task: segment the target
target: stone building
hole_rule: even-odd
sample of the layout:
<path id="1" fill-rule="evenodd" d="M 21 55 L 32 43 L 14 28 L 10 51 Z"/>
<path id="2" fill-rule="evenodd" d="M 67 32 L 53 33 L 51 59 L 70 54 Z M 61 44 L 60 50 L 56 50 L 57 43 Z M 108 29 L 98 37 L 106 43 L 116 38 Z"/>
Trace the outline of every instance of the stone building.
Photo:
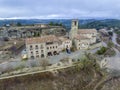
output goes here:
<path id="1" fill-rule="evenodd" d="M 69 36 L 71 40 L 75 43 L 75 47 L 78 49 L 88 49 L 90 45 L 96 43 L 97 34 L 97 30 L 95 29 L 79 29 L 78 26 L 78 20 L 72 20 L 71 30 Z"/>
<path id="2" fill-rule="evenodd" d="M 72 44 L 71 45 L 72 41 L 66 38 L 57 37 L 54 35 L 46 35 L 48 36 L 44 36 L 33 38 L 27 38 L 26 41 L 26 49 L 28 54 L 28 58 L 46 58 L 46 57 L 55 55 L 59 54 L 59 52 L 66 48 L 71 48 Z"/>
<path id="3" fill-rule="evenodd" d="M 21 26 L 17 27 L 19 26 L 5 27 L 1 27 L 0 30 L 0 37 L 17 38 L 24 38 L 35 37 L 43 35 L 54 35 L 59 36 L 66 35 L 66 29 L 64 27 L 60 26 L 50 26 L 47 24 L 34 24 L 36 25 L 31 26 L 33 25 L 29 26 Z"/>
<path id="4" fill-rule="evenodd" d="M 74 39 L 75 46 L 77 50 L 82 49 L 88 49 L 90 45 L 89 41 L 90 39 L 86 37 L 78 35 L 78 37 L 77 35 Z"/>
<path id="5" fill-rule="evenodd" d="M 89 41 L 91 45 L 92 44 L 96 43 L 97 34 L 97 30 L 95 29 L 79 29 L 78 32 L 79 35 L 90 39 Z"/>
<path id="6" fill-rule="evenodd" d="M 60 49 L 61 48 L 60 50 L 66 49 L 70 49 L 72 46 L 72 40 L 68 39 L 69 38 L 59 37 L 59 40 L 61 43 Z"/>

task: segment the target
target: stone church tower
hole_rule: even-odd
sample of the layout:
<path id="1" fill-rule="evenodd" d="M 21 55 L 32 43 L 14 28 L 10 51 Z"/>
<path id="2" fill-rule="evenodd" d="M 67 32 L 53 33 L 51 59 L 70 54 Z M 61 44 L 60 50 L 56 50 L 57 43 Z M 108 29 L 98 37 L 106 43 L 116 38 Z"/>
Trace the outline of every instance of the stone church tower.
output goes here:
<path id="1" fill-rule="evenodd" d="M 69 35 L 70 39 L 72 39 L 77 35 L 78 29 L 78 20 L 72 20 L 71 29 Z"/>

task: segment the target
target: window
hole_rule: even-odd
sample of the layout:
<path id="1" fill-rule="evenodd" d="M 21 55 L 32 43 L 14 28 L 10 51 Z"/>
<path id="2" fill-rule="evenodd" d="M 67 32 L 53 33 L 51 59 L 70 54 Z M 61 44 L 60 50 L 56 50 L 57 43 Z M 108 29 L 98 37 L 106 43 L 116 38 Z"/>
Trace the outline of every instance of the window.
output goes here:
<path id="1" fill-rule="evenodd" d="M 70 46 L 67 45 L 66 47 L 68 48 Z"/>
<path id="2" fill-rule="evenodd" d="M 56 47 L 57 49 L 57 46 Z"/>
<path id="3" fill-rule="evenodd" d="M 31 56 L 32 59 L 34 59 L 34 56 Z"/>
<path id="4" fill-rule="evenodd" d="M 33 52 L 30 53 L 33 54 Z"/>
<path id="5" fill-rule="evenodd" d="M 77 24 L 76 20 L 74 23 L 75 27 Z"/>
<path id="6" fill-rule="evenodd" d="M 36 45 L 35 48 L 38 49 L 38 45 Z"/>
<path id="7" fill-rule="evenodd" d="M 38 58 L 39 58 L 39 55 L 35 56 Z"/>
<path id="8" fill-rule="evenodd" d="M 41 54 L 41 58 L 44 58 L 44 54 Z"/>
<path id="9" fill-rule="evenodd" d="M 31 46 L 30 44 L 30 50 L 34 49 L 33 48 L 32 44 Z"/>
<path id="10" fill-rule="evenodd" d="M 41 54 L 42 53 L 45 51 L 41 50 Z"/>
<path id="11" fill-rule="evenodd" d="M 54 50 L 54 45 L 53 48 Z"/>
<path id="12" fill-rule="evenodd" d="M 41 47 L 42 50 L 44 48 L 42 44 Z"/>
<path id="13" fill-rule="evenodd" d="M 37 52 L 36 50 L 36 54 L 39 54 L 38 50 Z"/>
<path id="14" fill-rule="evenodd" d="M 49 47 L 46 48 L 49 49 Z"/>

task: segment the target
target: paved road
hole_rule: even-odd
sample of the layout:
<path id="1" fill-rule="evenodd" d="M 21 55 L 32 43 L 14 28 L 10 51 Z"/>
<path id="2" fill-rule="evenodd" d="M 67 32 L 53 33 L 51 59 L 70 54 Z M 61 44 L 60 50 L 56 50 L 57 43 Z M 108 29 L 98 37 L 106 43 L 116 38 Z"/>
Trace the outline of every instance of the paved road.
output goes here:
<path id="1" fill-rule="evenodd" d="M 108 57 L 107 60 L 107 68 L 115 70 L 120 70 L 120 52 L 116 49 L 114 47 L 115 52 L 116 50 L 116 55 L 112 57 Z M 112 38 L 112 42 L 117 45 L 120 46 L 116 41 L 116 39 L 117 35 L 114 33 Z"/>
<path id="2" fill-rule="evenodd" d="M 120 46 L 117 42 L 116 40 L 117 36 L 116 32 L 115 34 L 114 32 L 113 35 L 112 40 L 115 45 Z"/>
<path id="3" fill-rule="evenodd" d="M 14 69 L 21 67 L 26 67 L 39 66 L 40 65 L 38 60 L 33 60 L 21 61 L 20 58 L 16 58 L 18 59 L 9 62 L 5 62 L 1 64 L 0 65 L 0 73 L 2 70 L 2 72 L 7 70 Z M 73 59 L 79 59 L 83 57 L 84 55 L 85 50 L 80 50 L 75 52 L 74 52 L 70 54 L 68 54 L 65 52 L 59 54 L 59 55 L 48 57 L 49 62 L 52 64 L 58 63 L 61 59 L 68 58 L 66 57 Z M 99 48 L 92 50 L 90 50 L 88 51 L 93 53 L 96 52 Z"/>
<path id="4" fill-rule="evenodd" d="M 73 59 L 78 59 L 83 57 L 84 55 L 85 50 L 84 52 L 84 50 L 80 50 L 75 52 L 74 52 L 70 54 L 65 53 L 67 52 L 60 53 L 60 55 L 49 57 L 47 58 L 51 61 L 49 62 L 53 64 L 56 63 L 57 63 L 62 59 L 67 57 Z"/>
<path id="5" fill-rule="evenodd" d="M 120 52 L 116 49 L 115 48 L 116 54 L 116 56 L 109 58 L 110 57 L 106 58 L 107 60 L 107 68 L 115 70 L 120 70 Z"/>
<path id="6" fill-rule="evenodd" d="M 21 67 L 26 67 L 39 66 L 40 65 L 38 60 L 33 60 L 21 61 L 20 58 L 16 58 L 18 59 L 12 61 L 6 62 L 0 64 L 0 71 L 5 71 L 11 69 L 15 69 Z M 68 57 L 72 59 L 80 59 L 78 58 L 83 57 L 84 53 L 84 51 L 82 50 L 78 51 L 77 51 L 73 53 L 69 54 L 65 53 L 67 52 L 61 53 L 59 54 L 61 55 L 59 55 L 48 57 L 49 62 L 52 64 L 58 63 L 61 59 Z"/>

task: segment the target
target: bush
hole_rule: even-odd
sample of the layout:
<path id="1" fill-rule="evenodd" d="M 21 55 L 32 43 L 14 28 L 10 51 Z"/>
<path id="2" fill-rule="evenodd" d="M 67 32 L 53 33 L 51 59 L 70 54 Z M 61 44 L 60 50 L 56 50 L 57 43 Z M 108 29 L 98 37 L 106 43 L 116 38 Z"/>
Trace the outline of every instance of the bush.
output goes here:
<path id="1" fill-rule="evenodd" d="M 111 57 L 116 55 L 116 53 L 114 49 L 112 48 L 111 48 L 107 50 L 104 55 L 107 56 Z"/>
<path id="2" fill-rule="evenodd" d="M 74 51 L 75 53 L 76 49 L 75 47 L 71 47 L 70 49 L 73 53 Z"/>
<path id="3" fill-rule="evenodd" d="M 107 48 L 105 47 L 101 47 L 101 49 L 96 52 L 98 55 L 103 55 L 107 50 Z"/>
<path id="4" fill-rule="evenodd" d="M 114 43 L 111 41 L 107 43 L 108 48 L 110 48 L 114 47 Z"/>
<path id="5" fill-rule="evenodd" d="M 63 49 L 62 52 L 65 52 L 66 50 L 67 49 Z"/>

